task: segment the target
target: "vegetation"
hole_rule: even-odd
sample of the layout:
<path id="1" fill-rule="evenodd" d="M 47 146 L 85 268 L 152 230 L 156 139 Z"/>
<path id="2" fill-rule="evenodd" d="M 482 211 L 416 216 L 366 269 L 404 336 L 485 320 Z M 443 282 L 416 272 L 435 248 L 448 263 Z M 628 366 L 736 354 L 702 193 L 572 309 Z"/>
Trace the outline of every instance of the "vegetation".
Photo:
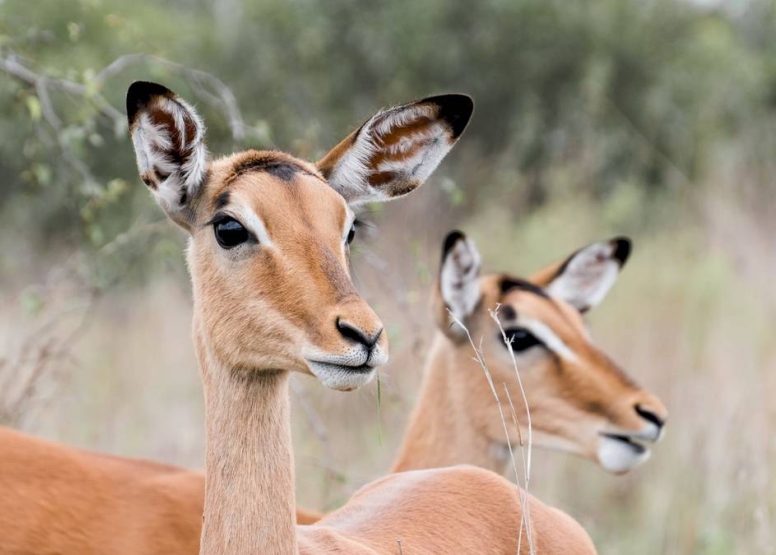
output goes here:
<path id="1" fill-rule="evenodd" d="M 776 43 L 776 1 L 706 2 L 600 0 L 582 3 L 533 0 L 382 2 L 368 7 L 352 0 L 309 1 L 179 0 L 168 2 L 101 0 L 0 1 L 0 218 L 0 419 L 39 434 L 101 450 L 164 459 L 191 466 L 202 464 L 201 399 L 189 334 L 190 312 L 180 236 L 157 210 L 136 176 L 122 105 L 127 85 L 135 79 L 159 80 L 195 102 L 207 121 L 211 151 L 277 147 L 314 160 L 378 107 L 446 91 L 465 91 L 476 99 L 475 117 L 465 137 L 434 178 L 412 201 L 398 202 L 368 216 L 375 224 L 354 265 L 361 286 L 390 328 L 392 362 L 383 375 L 378 413 L 377 390 L 345 397 L 299 380 L 295 426 L 301 501 L 312 507 L 333 507 L 361 483 L 386 471 L 401 437 L 408 408 L 414 400 L 432 324 L 426 303 L 444 231 L 459 226 L 476 238 L 489 268 L 527 273 L 607 234 L 627 234 L 635 239 L 635 254 L 612 295 L 591 318 L 597 336 L 638 379 L 660 394 L 672 412 L 666 439 L 645 467 L 624 478 L 606 476 L 588 463 L 553 453 L 538 453 L 532 477 L 532 491 L 576 515 L 590 530 L 602 554 L 681 554 L 776 553 L 775 427 L 776 353 L 772 338 L 776 317 L 774 237 L 776 233 Z"/>

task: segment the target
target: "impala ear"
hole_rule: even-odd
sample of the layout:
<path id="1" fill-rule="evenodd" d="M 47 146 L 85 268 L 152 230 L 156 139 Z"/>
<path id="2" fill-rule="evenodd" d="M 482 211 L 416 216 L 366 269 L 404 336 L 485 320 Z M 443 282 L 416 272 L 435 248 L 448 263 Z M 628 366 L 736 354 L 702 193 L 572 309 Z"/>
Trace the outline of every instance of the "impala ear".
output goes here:
<path id="1" fill-rule="evenodd" d="M 435 300 L 438 323 L 444 332 L 453 338 L 461 338 L 464 334 L 464 330 L 455 323 L 456 319 L 465 324 L 468 317 L 475 311 L 481 300 L 481 292 L 479 280 L 481 265 L 481 258 L 473 241 L 469 239 L 460 231 L 451 231 L 444 240 L 441 266 L 439 275 L 437 296 Z"/>
<path id="2" fill-rule="evenodd" d="M 457 141 L 467 125 L 473 110 L 473 101 L 469 96 L 458 94 L 450 94 L 428 98 L 379 112 L 341 142 L 316 164 L 319 170 L 332 186 L 352 205 L 372 201 L 386 201 L 406 194 L 417 188 L 426 180 Z"/>
<path id="3" fill-rule="evenodd" d="M 577 308 L 580 312 L 584 312 L 598 305 L 603 299 L 616 281 L 620 271 L 628 259 L 631 251 L 631 241 L 623 236 L 610 240 L 592 244 L 577 251 L 562 262 L 554 264 L 531 277 L 530 281 L 543 288 L 551 295 L 562 299 Z"/>
<path id="4" fill-rule="evenodd" d="M 159 84 L 137 81 L 129 87 L 126 99 L 128 121 L 140 176 L 152 193 L 157 202 L 174 222 L 189 230 L 194 216 L 191 204 L 197 197 L 205 180 L 209 156 L 204 143 L 205 128 L 200 118 L 192 107 L 170 90 Z"/>

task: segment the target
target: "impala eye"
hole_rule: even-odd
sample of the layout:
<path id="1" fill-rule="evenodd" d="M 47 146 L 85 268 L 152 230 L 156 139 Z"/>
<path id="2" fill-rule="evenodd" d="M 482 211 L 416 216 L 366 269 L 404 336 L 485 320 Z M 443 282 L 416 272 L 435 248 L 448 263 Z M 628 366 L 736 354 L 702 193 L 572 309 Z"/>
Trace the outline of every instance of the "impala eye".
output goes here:
<path id="1" fill-rule="evenodd" d="M 356 231 L 356 223 L 354 222 L 351 227 L 348 234 L 346 241 L 348 245 L 351 244 L 354 239 Z"/>
<path id="2" fill-rule="evenodd" d="M 230 217 L 225 217 L 214 222 L 214 230 L 217 241 L 222 248 L 227 249 L 233 248 L 247 241 L 250 237 L 249 232 L 237 221 Z"/>
<path id="3" fill-rule="evenodd" d="M 520 327 L 516 327 L 505 330 L 507 341 L 511 342 L 512 348 L 515 353 L 521 352 L 535 346 L 540 346 L 544 344 L 529 331 L 525 328 Z M 503 342 L 503 338 L 499 336 L 499 340 Z"/>

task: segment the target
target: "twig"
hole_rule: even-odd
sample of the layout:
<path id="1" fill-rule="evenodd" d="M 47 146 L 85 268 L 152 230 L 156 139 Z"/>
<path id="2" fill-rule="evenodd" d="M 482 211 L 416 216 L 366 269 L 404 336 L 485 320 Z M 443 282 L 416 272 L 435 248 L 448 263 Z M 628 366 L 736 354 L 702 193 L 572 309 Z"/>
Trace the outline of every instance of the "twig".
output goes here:
<path id="1" fill-rule="evenodd" d="M 19 57 L 14 52 L 4 57 L 0 57 L 0 68 L 20 80 L 36 87 L 36 91 L 43 90 L 46 95 L 49 88 L 57 90 L 91 100 L 98 108 L 101 113 L 114 121 L 124 122 L 124 114 L 109 103 L 101 94 L 90 91 L 85 85 L 72 81 L 40 75 L 21 63 Z"/>
<path id="2" fill-rule="evenodd" d="M 512 342 L 508 339 L 504 330 L 498 317 L 498 311 L 501 305 L 497 305 L 495 310 L 489 310 L 490 315 L 496 324 L 499 330 L 503 340 L 508 349 L 514 370 L 521 393 L 527 417 L 528 440 L 527 450 L 527 454 L 521 449 L 523 455 L 524 477 L 524 490 L 526 513 L 524 521 L 529 522 L 530 510 L 528 499 L 528 494 L 530 482 L 532 454 L 532 423 L 531 416 L 526 394 L 518 368 L 513 349 Z M 504 385 L 515 422 L 517 427 L 521 445 L 522 447 L 522 439 L 519 425 L 517 421 L 516 413 L 508 390 L 505 384 Z M 531 552 L 533 555 L 533 545 L 530 526 L 527 530 Z"/>
<path id="3" fill-rule="evenodd" d="M 509 341 L 503 328 L 498 318 L 498 312 L 499 306 L 497 305 L 496 309 L 489 311 L 492 319 L 494 320 L 501 334 L 502 338 L 508 349 L 517 381 L 521 392 L 523 402 L 526 410 L 528 435 L 528 444 L 527 448 L 528 454 L 527 475 L 526 479 L 530 479 L 532 443 L 532 423 L 530 411 L 525 391 L 520 374 L 518 370 L 516 361 L 511 341 Z"/>
<path id="4" fill-rule="evenodd" d="M 479 363 L 483 370 L 487 379 L 491 391 L 495 399 L 500 416 L 509 452 L 515 478 L 519 486 L 520 480 L 508 429 L 499 397 L 483 354 L 482 346 L 478 347 L 476 346 L 468 329 L 463 323 L 453 312 L 448 309 L 452 321 L 463 329 L 475 353 L 475 360 Z M 525 489 L 525 495 L 522 494 L 518 496 L 520 502 L 521 516 L 521 525 L 518 538 L 518 555 L 519 555 L 522 541 L 522 533 L 524 528 L 526 529 L 528 538 L 530 555 L 535 555 L 534 547 L 530 524 L 528 517 L 529 512 L 527 506 L 529 500 Z M 530 434 L 529 436 L 529 450 L 530 448 Z"/>
<path id="5" fill-rule="evenodd" d="M 234 140 L 238 141 L 244 138 L 247 127 L 234 94 L 226 84 L 214 75 L 200 70 L 190 68 L 154 55 L 135 53 L 121 56 L 94 75 L 97 82 L 104 83 L 130 66 L 142 64 L 156 64 L 172 70 L 184 76 L 200 98 L 212 105 L 221 107 L 230 126 L 232 134 Z M 206 86 L 211 88 L 215 93 L 210 92 Z"/>
<path id="6" fill-rule="evenodd" d="M 96 73 L 89 85 L 65 79 L 52 77 L 36 72 L 23 62 L 19 55 L 6 49 L 0 59 L 0 69 L 16 79 L 33 87 L 39 103 L 42 117 L 54 131 L 56 144 L 64 160 L 89 189 L 96 188 L 100 180 L 95 177 L 60 133 L 65 126 L 63 119 L 57 112 L 51 97 L 51 91 L 57 91 L 81 98 L 96 108 L 97 113 L 107 118 L 115 130 L 126 126 L 126 120 L 123 112 L 112 105 L 100 91 L 104 89 L 106 82 L 129 66 L 141 64 L 153 64 L 165 67 L 183 76 L 190 85 L 197 96 L 223 113 L 230 127 L 233 139 L 238 141 L 243 139 L 250 127 L 246 125 L 234 94 L 226 84 L 215 76 L 203 71 L 189 68 L 180 64 L 155 56 L 144 54 L 132 54 L 121 56 Z"/>
<path id="7" fill-rule="evenodd" d="M 61 289 L 63 282 L 70 281 L 76 284 L 77 295 L 86 297 L 84 301 L 71 304 L 68 297 L 68 306 L 51 314 L 20 341 L 19 356 L 12 362 L 0 358 L 0 420 L 16 424 L 24 414 L 28 405 L 36 397 L 42 380 L 50 376 L 57 377 L 62 374 L 61 366 L 74 360 L 71 354 L 79 336 L 83 334 L 98 303 L 107 290 L 115 281 L 110 282 L 101 289 L 82 284 L 83 277 L 79 271 L 79 257 L 70 257 L 65 263 L 51 271 L 40 289 L 46 291 Z M 133 225 L 130 229 L 102 247 L 97 253 L 108 257 L 131 241 L 162 229 L 159 222 L 147 223 L 140 222 Z M 75 313 L 78 318 L 73 327 L 61 335 L 58 331 L 63 321 Z M 57 371 L 52 374 L 52 365 L 57 365 Z"/>

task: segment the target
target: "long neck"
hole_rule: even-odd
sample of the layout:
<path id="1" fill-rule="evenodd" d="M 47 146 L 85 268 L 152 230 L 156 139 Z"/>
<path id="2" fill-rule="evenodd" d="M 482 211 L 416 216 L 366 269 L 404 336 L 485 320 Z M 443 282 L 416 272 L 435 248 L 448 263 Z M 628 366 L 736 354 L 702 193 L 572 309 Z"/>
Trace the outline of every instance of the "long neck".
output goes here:
<path id="1" fill-rule="evenodd" d="M 206 480 L 205 503 L 200 555 L 294 555 L 298 553 L 294 516 L 295 510 L 293 460 L 291 441 L 288 386 L 289 372 L 280 372 L 270 375 L 252 375 L 213 363 L 206 354 L 201 353 L 200 361 L 205 391 L 206 413 Z"/>
<path id="2" fill-rule="evenodd" d="M 398 454 L 392 468 L 393 472 L 449 466 L 460 464 L 472 464 L 500 472 L 504 471 L 504 461 L 495 453 L 486 431 L 480 423 L 481 417 L 490 417 L 492 406 L 496 411 L 495 400 L 482 388 L 488 386 L 485 377 L 478 368 L 462 367 L 456 364 L 458 355 L 449 341 L 439 332 L 432 345 L 420 394 L 410 419 L 409 425 Z"/>

